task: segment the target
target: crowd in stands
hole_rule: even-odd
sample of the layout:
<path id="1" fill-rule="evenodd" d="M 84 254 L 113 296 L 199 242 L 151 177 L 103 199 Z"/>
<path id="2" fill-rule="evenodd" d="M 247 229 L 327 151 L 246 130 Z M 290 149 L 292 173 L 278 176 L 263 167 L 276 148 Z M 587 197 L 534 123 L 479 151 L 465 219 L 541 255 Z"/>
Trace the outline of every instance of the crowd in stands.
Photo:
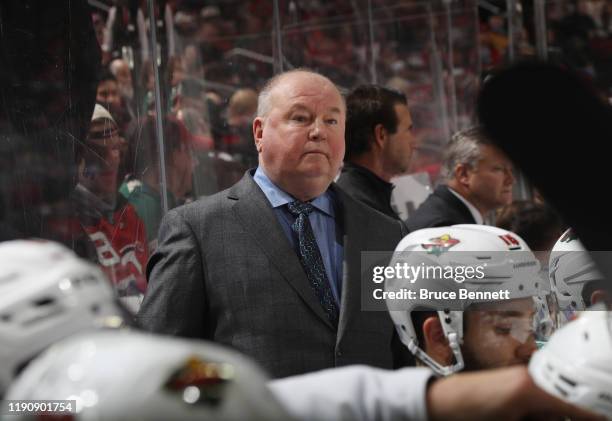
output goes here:
<path id="1" fill-rule="evenodd" d="M 544 2 L 544 8 L 548 57 L 567 66 L 581 71 L 586 78 L 595 80 L 607 97 L 612 96 L 612 0 L 561 0 Z M 523 25 L 519 26 L 515 24 L 514 39 L 509 39 L 508 23 L 505 18 L 505 2 L 489 2 L 490 3 L 499 3 L 499 13 L 494 13 L 490 10 L 481 10 L 480 23 L 480 53 L 483 69 L 489 69 L 507 63 L 510 45 L 513 40 L 515 57 L 527 57 L 536 55 L 536 32 L 534 20 L 534 2 L 520 1 L 516 2 L 523 12 L 522 19 Z"/>

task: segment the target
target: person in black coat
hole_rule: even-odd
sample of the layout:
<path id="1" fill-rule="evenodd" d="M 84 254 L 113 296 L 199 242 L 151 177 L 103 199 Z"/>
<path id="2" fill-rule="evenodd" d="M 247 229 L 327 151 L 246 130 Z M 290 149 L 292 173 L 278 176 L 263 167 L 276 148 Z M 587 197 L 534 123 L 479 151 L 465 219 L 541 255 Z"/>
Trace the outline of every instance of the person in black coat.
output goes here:
<path id="1" fill-rule="evenodd" d="M 479 128 L 475 127 L 458 132 L 453 136 L 446 149 L 442 174 L 445 184 L 438 186 L 435 190 L 407 220 L 406 225 L 410 231 L 429 227 L 448 226 L 456 224 L 483 224 L 486 214 L 504 205 L 511 203 L 514 179 L 512 165 L 508 158 L 484 136 Z"/>
<path id="2" fill-rule="evenodd" d="M 375 85 L 361 85 L 353 90 L 346 98 L 347 116 L 345 136 L 346 142 L 346 150 L 342 172 L 336 183 L 356 200 L 396 220 L 401 220 L 391 205 L 391 196 L 394 185 L 390 182 L 392 177 L 407 173 L 415 143 L 412 120 L 405 95 L 395 91 Z"/>

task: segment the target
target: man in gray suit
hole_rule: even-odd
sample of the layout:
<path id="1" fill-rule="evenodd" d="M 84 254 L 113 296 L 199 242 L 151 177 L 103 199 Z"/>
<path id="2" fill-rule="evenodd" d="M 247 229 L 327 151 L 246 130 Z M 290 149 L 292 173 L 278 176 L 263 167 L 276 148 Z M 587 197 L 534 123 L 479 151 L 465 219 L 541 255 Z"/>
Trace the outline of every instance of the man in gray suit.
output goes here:
<path id="1" fill-rule="evenodd" d="M 171 211 L 164 217 L 159 233 L 159 245 L 148 264 L 148 289 L 138 317 L 144 328 L 156 332 L 211 340 L 234 348 L 254 358 L 274 377 L 283 377 L 342 365 L 359 364 L 390 368 L 406 363 L 406 352 L 397 339 L 392 322 L 387 312 L 366 312 L 361 310 L 361 251 L 392 251 L 405 233 L 401 224 L 357 202 L 332 183 L 340 167 L 344 153 L 345 103 L 336 86 L 327 78 L 309 71 L 297 70 L 281 74 L 270 80 L 260 93 L 257 116 L 252 125 L 259 160 L 258 170 L 246 173 L 242 180 L 227 190 Z"/>

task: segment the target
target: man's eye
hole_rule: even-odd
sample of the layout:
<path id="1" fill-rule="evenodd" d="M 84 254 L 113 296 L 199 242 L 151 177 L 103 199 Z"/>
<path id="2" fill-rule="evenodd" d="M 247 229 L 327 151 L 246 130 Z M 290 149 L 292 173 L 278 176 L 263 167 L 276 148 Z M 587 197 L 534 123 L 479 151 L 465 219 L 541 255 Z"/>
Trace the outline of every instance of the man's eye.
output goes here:
<path id="1" fill-rule="evenodd" d="M 496 326 L 494 327 L 495 333 L 502 335 L 509 335 L 511 332 L 511 327 L 500 326 Z"/>
<path id="2" fill-rule="evenodd" d="M 307 121 L 307 116 L 303 115 L 295 115 L 290 118 L 294 121 L 302 123 Z"/>
<path id="3" fill-rule="evenodd" d="M 327 119 L 327 124 L 333 125 L 337 125 L 339 120 L 331 118 L 333 119 Z"/>

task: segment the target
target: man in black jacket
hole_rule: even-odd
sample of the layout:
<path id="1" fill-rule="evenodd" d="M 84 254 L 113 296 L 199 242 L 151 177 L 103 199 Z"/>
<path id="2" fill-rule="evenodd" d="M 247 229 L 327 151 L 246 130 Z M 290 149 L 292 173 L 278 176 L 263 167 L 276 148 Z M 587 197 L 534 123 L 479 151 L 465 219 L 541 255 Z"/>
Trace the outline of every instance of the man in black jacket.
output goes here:
<path id="1" fill-rule="evenodd" d="M 483 135 L 478 127 L 456 132 L 447 146 L 442 173 L 446 183 L 439 186 L 434 191 L 406 222 L 410 231 L 429 227 L 446 226 L 457 224 L 483 224 L 487 213 L 512 201 L 512 189 L 514 181 L 512 165 L 508 158 Z"/>
<path id="2" fill-rule="evenodd" d="M 390 203 L 393 186 L 390 181 L 393 176 L 400 175 L 407 172 L 415 142 L 412 131 L 413 125 L 406 98 L 403 94 L 389 89 L 374 85 L 363 85 L 354 89 L 346 98 L 347 110 L 346 133 L 346 150 L 343 169 L 337 183 L 356 200 L 394 219 L 400 219 Z"/>

